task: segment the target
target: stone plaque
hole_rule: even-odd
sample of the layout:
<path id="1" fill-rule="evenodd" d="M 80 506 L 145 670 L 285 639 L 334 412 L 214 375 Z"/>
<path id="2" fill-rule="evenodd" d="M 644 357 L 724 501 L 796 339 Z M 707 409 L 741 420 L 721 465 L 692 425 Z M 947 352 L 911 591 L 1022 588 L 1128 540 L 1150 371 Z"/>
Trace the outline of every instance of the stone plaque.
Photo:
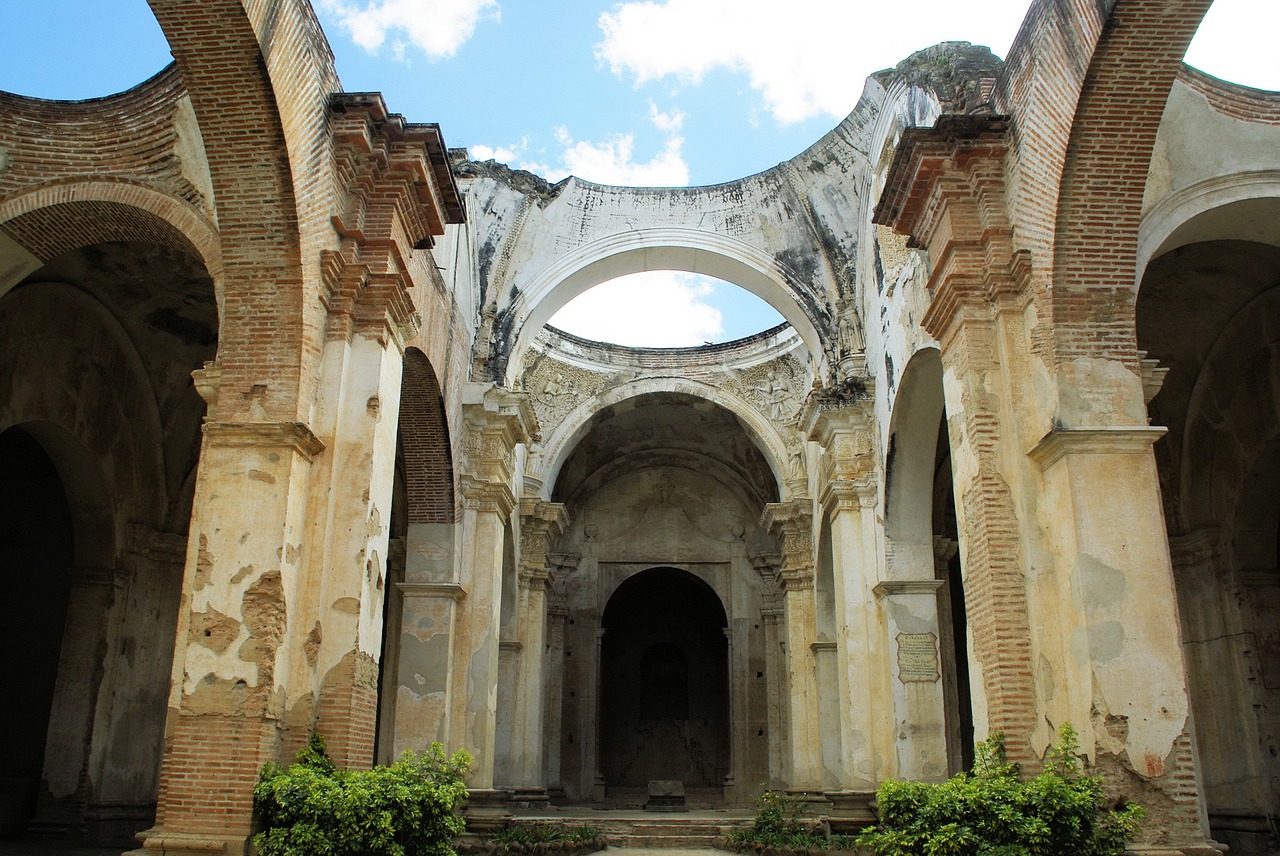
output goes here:
<path id="1" fill-rule="evenodd" d="M 912 682 L 933 682 L 939 679 L 937 648 L 937 636 L 932 633 L 898 633 L 897 638 L 897 657 L 899 678 L 903 683 Z"/>

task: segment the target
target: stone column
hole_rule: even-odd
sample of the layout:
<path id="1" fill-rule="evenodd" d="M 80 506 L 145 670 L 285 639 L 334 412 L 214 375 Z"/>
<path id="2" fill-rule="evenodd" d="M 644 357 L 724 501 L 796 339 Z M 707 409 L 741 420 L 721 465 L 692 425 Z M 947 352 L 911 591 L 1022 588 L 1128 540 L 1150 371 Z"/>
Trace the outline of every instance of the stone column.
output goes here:
<path id="1" fill-rule="evenodd" d="M 937 602 L 942 581 L 916 579 L 912 580 L 888 580 L 876 585 L 875 592 L 886 617 L 893 683 L 890 697 L 897 777 L 916 780 L 939 781 L 948 776 L 945 710 L 940 654 Z"/>
<path id="2" fill-rule="evenodd" d="M 553 578 L 548 553 L 551 545 L 565 528 L 568 518 L 564 505 L 526 497 L 520 501 L 521 528 L 518 573 L 519 585 L 516 628 L 521 649 L 515 684 L 514 700 L 516 706 L 512 739 L 513 768 L 516 778 L 515 785 L 523 792 L 546 791 L 543 776 L 543 722 L 546 690 L 547 588 Z"/>
<path id="3" fill-rule="evenodd" d="M 962 734 L 966 715 L 971 721 L 971 711 L 962 715 L 962 699 L 968 700 L 968 684 L 961 685 L 960 677 L 963 673 L 967 680 L 967 658 L 962 665 L 956 658 L 957 629 L 952 607 L 955 602 L 950 577 L 950 562 L 957 553 L 959 545 L 955 540 L 942 536 L 934 536 L 934 575 L 939 584 L 937 601 L 938 629 L 941 663 L 947 749 L 948 773 L 952 774 L 966 770 L 965 747 L 973 745 L 972 725 L 967 726 L 967 734 Z"/>
<path id="4" fill-rule="evenodd" d="M 782 786 L 785 772 L 787 753 L 787 700 L 789 696 L 781 628 L 784 612 L 781 601 L 781 593 L 776 591 L 778 556 L 762 555 L 750 556 L 751 564 L 763 581 L 767 592 L 761 612 L 765 644 L 765 676 L 768 785 L 772 788 Z"/>
<path id="5" fill-rule="evenodd" d="M 420 751 L 434 742 L 449 743 L 450 667 L 453 662 L 452 647 L 459 606 L 467 592 L 454 581 L 425 579 L 413 572 L 411 561 L 406 571 L 407 580 L 396 585 L 403 601 L 399 639 L 387 643 L 398 646 L 395 681 L 395 703 L 393 759 L 407 750 Z"/>
<path id="6" fill-rule="evenodd" d="M 306 619 L 293 626 L 299 637 L 293 646 L 298 670 L 315 672 L 315 729 L 325 737 L 328 753 L 340 767 L 369 767 L 373 759 L 388 547 L 403 356 L 399 337 L 377 319 L 357 324 L 351 336 L 330 338 L 323 352 L 323 379 L 316 407 L 316 418 L 331 446 L 314 476 L 307 556 Z"/>
<path id="7" fill-rule="evenodd" d="M 814 563 L 812 516 L 805 501 L 766 504 L 760 525 L 776 537 L 783 548 L 777 581 L 783 592 L 785 669 L 789 686 L 787 728 L 789 750 L 784 766 L 784 776 L 790 789 L 800 791 L 821 791 L 821 731 L 818 719 L 818 691 L 813 653 L 810 647 L 815 640 Z"/>
<path id="8" fill-rule="evenodd" d="M 107 620 L 118 590 L 124 586 L 123 578 L 110 570 L 70 568 L 71 583 L 57 673 L 52 698 L 42 774 L 42 787 L 38 796 L 33 828 L 62 831 L 78 820 L 77 800 L 88 747 L 86 737 L 94 721 L 95 698 L 102 673 L 102 661 Z"/>
<path id="9" fill-rule="evenodd" d="M 457 580 L 467 594 L 459 606 L 450 676 L 450 747 L 465 748 L 476 757 L 469 784 L 476 791 L 491 791 L 494 785 L 500 620 L 504 533 L 514 507 L 513 482 L 515 445 L 527 441 L 537 421 L 524 396 L 489 384 L 468 383 L 463 392 L 463 453 L 458 481 L 462 508 L 457 533 Z"/>
<path id="10" fill-rule="evenodd" d="M 880 548 L 875 515 L 878 503 L 878 485 L 874 470 L 874 427 L 871 382 L 866 380 L 854 401 L 841 391 L 819 391 L 810 397 L 801 416 L 809 439 L 822 446 L 819 501 L 830 522 L 835 583 L 836 641 L 836 686 L 841 733 L 840 786 L 844 790 L 871 791 L 889 774 L 904 775 L 887 767 L 898 728 L 890 729 L 891 681 L 882 624 L 873 591 L 880 578 Z"/>
<path id="11" fill-rule="evenodd" d="M 547 614 L 547 636 L 544 665 L 546 680 L 546 691 L 543 695 L 544 706 L 543 753 L 543 781 L 547 782 L 549 796 L 553 802 L 562 802 L 566 795 L 563 784 L 561 761 L 561 745 L 564 738 L 563 725 L 563 710 L 565 655 L 565 632 L 569 613 L 563 589 L 549 594 Z M 550 565 L 558 570 L 577 566 L 577 558 L 560 554 L 549 558 Z"/>

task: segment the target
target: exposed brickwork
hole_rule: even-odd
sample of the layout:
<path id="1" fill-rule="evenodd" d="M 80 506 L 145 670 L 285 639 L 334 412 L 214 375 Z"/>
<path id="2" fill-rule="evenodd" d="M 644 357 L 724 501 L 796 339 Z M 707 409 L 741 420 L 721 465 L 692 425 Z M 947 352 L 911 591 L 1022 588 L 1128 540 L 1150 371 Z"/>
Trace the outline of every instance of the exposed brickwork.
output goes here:
<path id="1" fill-rule="evenodd" d="M 207 715 L 195 716 L 183 714 L 171 717 L 171 733 L 167 740 L 161 774 L 161 799 L 157 820 L 167 831 L 232 837 L 249 835 L 252 816 L 252 789 L 264 762 L 278 760 L 278 730 L 275 721 L 263 718 Z"/>
<path id="2" fill-rule="evenodd" d="M 201 195 L 183 175 L 174 147 L 178 135 L 173 118 L 185 90 L 176 68 L 171 66 L 149 80 L 125 92 L 105 98 L 78 102 L 46 101 L 0 92 L 0 147 L 8 151 L 8 167 L 0 173 L 0 195 L 6 196 L 25 188 L 74 177 L 126 177 L 171 194 L 192 204 L 201 204 Z"/>
<path id="3" fill-rule="evenodd" d="M 146 211 L 118 202 L 72 202 L 40 208 L 3 223 L 4 230 L 35 256 L 46 261 L 85 246 L 116 241 L 137 242 L 177 248 L 199 259 L 200 254 L 184 234 L 168 222 Z"/>
<path id="4" fill-rule="evenodd" d="M 1280 124 L 1280 93 L 1256 89 L 1216 78 L 1185 64 L 1179 71 L 1178 80 L 1205 97 L 1213 108 L 1219 113 L 1243 121 L 1273 125 Z"/>
<path id="5" fill-rule="evenodd" d="M 425 356 L 417 349 L 409 349 L 405 355 L 400 410 L 400 440 L 405 470 L 407 501 L 407 518 L 410 523 L 450 523 L 454 521 L 455 504 L 453 471 L 448 427 L 446 423 L 444 404 L 435 375 Z"/>
<path id="6" fill-rule="evenodd" d="M 328 754 L 339 766 L 347 768 L 367 768 L 373 763 L 377 718 L 377 686 L 378 664 L 365 654 L 350 653 L 325 675 L 316 710 L 316 730 L 325 737 Z"/>
<path id="7" fill-rule="evenodd" d="M 196 112 L 212 176 L 224 266 L 223 328 L 219 349 L 222 383 L 218 406 L 220 418 L 297 418 L 305 414 L 309 385 L 302 381 L 304 357 L 318 362 L 319 336 L 304 326 L 302 250 L 292 166 L 280 110 L 252 22 L 239 2 L 224 0 L 195 4 L 173 0 L 156 0 L 150 5 L 168 40 Z M 272 52 L 286 55 L 300 50 L 286 27 L 272 42 Z M 281 4 L 274 4 L 276 20 L 290 18 L 280 12 Z"/>
<path id="8" fill-rule="evenodd" d="M 1077 107 L 1061 178 L 1054 252 L 1055 285 L 1052 299 L 1056 360 L 1063 361 L 1082 356 L 1121 360 L 1137 369 L 1136 338 L 1133 313 L 1138 230 L 1151 153 L 1168 96 L 1186 50 L 1211 0 L 1190 0 L 1172 4 L 1157 0 L 1120 0 L 1113 9 L 1092 56 Z"/>

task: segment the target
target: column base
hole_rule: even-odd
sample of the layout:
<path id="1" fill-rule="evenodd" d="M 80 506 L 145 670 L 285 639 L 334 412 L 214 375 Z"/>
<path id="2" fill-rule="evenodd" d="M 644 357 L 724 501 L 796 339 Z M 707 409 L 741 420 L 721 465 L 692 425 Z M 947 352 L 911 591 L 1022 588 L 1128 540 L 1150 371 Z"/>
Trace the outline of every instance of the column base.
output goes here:
<path id="1" fill-rule="evenodd" d="M 511 796 L 509 802 L 510 808 L 518 808 L 525 809 L 542 807 L 550 803 L 551 798 L 547 789 L 540 787 L 515 787 L 510 790 Z"/>
<path id="2" fill-rule="evenodd" d="M 846 790 L 824 792 L 831 805 L 829 820 L 831 831 L 839 833 L 849 833 L 858 832 L 876 822 L 877 818 L 872 807 L 876 795 L 874 791 L 861 791 Z"/>
<path id="3" fill-rule="evenodd" d="M 198 835 L 177 833 L 167 834 L 161 830 L 153 829 L 137 834 L 142 843 L 140 848 L 127 852 L 122 856 L 209 856 L 209 854 L 237 854 L 245 852 L 246 839 L 241 836 Z"/>
<path id="4" fill-rule="evenodd" d="M 504 826 L 511 818 L 510 804 L 512 797 L 512 791 L 495 789 L 469 789 L 467 801 L 463 814 L 468 832 L 484 834 Z"/>

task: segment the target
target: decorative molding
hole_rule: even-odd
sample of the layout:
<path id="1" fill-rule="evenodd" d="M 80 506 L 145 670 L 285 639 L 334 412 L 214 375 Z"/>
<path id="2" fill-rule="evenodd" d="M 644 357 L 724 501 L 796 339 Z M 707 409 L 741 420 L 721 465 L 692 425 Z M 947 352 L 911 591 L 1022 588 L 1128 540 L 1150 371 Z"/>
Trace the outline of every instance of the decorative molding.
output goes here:
<path id="1" fill-rule="evenodd" d="M 465 600 L 468 591 L 461 585 L 453 582 L 400 582 L 394 584 L 397 590 L 407 597 L 419 597 L 448 598 L 458 602 Z"/>
<path id="2" fill-rule="evenodd" d="M 325 444 L 302 422 L 206 422 L 203 427 L 204 437 L 212 445 L 235 448 L 263 448 L 288 447 L 307 458 L 312 459 L 325 449 Z"/>
<path id="3" fill-rule="evenodd" d="M 888 580 L 880 582 L 872 589 L 877 598 L 891 597 L 903 595 L 932 595 L 943 585 L 943 581 L 934 579 L 922 579 L 918 580 Z"/>
<path id="4" fill-rule="evenodd" d="M 1166 428 L 1157 426 L 1109 427 L 1090 428 L 1055 428 L 1045 435 L 1028 454 L 1045 471 L 1067 454 L 1137 454 L 1147 452 L 1154 443 L 1168 432 Z"/>

